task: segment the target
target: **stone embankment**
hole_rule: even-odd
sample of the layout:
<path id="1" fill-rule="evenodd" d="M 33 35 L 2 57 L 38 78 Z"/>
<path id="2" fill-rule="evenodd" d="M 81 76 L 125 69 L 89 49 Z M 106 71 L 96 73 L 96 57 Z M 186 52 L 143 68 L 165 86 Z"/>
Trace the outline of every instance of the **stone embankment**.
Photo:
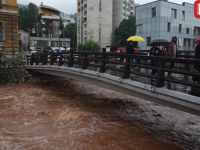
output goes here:
<path id="1" fill-rule="evenodd" d="M 0 85 L 18 84 L 29 83 L 45 82 L 56 81 L 63 80 L 63 78 L 57 77 L 50 75 L 41 74 L 32 72 L 33 71 L 26 70 L 24 66 L 25 65 L 24 63 L 12 62 L 0 62 Z"/>

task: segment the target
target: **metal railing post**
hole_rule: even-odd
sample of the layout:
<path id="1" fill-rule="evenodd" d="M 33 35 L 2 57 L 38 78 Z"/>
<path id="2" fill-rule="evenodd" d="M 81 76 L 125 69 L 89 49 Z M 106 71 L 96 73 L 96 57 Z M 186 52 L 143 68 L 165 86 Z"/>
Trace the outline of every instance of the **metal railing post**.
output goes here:
<path id="1" fill-rule="evenodd" d="M 126 56 L 126 60 L 123 71 L 122 79 L 126 79 L 130 78 L 130 57 Z"/>
<path id="2" fill-rule="evenodd" d="M 158 69 L 156 83 L 156 87 L 164 87 L 164 82 L 163 77 L 164 79 L 164 73 L 163 68 L 165 67 L 165 63 L 161 61 L 159 61 L 158 64 Z"/>
<path id="3" fill-rule="evenodd" d="M 102 51 L 102 60 L 100 68 L 100 73 L 105 73 L 106 71 L 106 67 L 105 69 L 106 64 L 105 59 L 106 61 L 106 48 L 103 48 Z"/>
<path id="4" fill-rule="evenodd" d="M 83 59 L 82 69 L 87 69 L 88 67 L 88 62 L 87 57 L 88 59 L 88 54 L 86 54 L 88 53 L 84 54 L 84 61 Z"/>
<path id="5" fill-rule="evenodd" d="M 63 54 L 61 52 L 60 55 L 58 66 L 62 66 L 63 62 L 62 63 L 63 58 Z"/>
<path id="6" fill-rule="evenodd" d="M 69 61 L 68 66 L 69 67 L 73 67 L 74 65 L 74 61 L 73 50 L 71 48 L 70 53 Z"/>

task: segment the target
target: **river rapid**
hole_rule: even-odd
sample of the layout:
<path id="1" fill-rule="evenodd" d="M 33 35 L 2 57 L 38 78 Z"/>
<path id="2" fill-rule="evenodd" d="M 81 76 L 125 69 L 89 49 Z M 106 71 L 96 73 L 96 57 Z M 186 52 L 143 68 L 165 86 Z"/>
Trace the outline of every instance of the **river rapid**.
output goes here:
<path id="1" fill-rule="evenodd" d="M 137 98 L 126 95 L 82 82 L 71 80 L 47 83 L 37 83 L 16 85 L 0 86 L 0 150 L 180 150 L 184 149 L 193 150 L 200 150 L 200 117 L 186 113 Z"/>

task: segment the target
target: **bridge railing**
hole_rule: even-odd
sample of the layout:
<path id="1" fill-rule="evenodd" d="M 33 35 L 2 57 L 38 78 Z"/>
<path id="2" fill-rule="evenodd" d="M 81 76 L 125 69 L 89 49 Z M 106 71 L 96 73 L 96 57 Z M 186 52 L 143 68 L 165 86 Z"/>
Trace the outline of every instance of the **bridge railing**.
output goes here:
<path id="1" fill-rule="evenodd" d="M 200 72 L 193 72 L 189 70 L 195 65 L 200 65 L 200 60 L 188 59 L 182 58 L 160 57 L 152 57 L 139 54 L 128 55 L 123 53 L 107 53 L 105 49 L 103 49 L 102 52 L 76 52 L 72 51 L 68 52 L 44 54 L 40 56 L 36 55 L 28 56 L 27 61 L 29 65 L 53 65 L 62 66 L 73 67 L 78 64 L 82 69 L 88 69 L 89 66 L 98 67 L 100 73 L 106 73 L 107 70 L 113 70 L 122 73 L 121 79 L 126 79 L 130 78 L 130 75 L 133 74 L 148 78 L 155 79 L 155 87 L 163 87 L 165 81 L 185 85 L 195 87 L 200 87 L 200 83 L 195 83 L 188 80 L 182 80 L 174 78 L 168 78 L 165 73 L 169 72 L 182 75 L 189 77 L 200 77 Z M 144 68 L 150 70 L 154 69 L 157 70 L 157 75 L 153 75 L 148 72 L 140 72 L 141 68 Z M 176 63 L 177 67 L 173 69 L 170 69 L 169 65 L 171 62 Z M 158 66 L 151 66 L 150 61 L 154 61 L 158 63 Z M 131 63 L 130 59 L 135 59 L 136 61 L 135 63 Z M 112 65 L 120 65 L 120 68 L 114 67 Z M 131 71 L 131 66 L 137 68 L 132 70 Z"/>

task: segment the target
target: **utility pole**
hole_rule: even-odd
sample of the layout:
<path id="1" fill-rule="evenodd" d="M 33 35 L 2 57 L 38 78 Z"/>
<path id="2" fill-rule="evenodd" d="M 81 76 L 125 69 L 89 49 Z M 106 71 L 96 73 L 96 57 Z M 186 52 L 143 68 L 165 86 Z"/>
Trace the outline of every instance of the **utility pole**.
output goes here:
<path id="1" fill-rule="evenodd" d="M 83 17 L 84 9 L 82 9 L 82 18 L 81 31 L 81 51 L 83 51 Z M 82 6 L 82 8 L 83 8 L 83 7 Z"/>

